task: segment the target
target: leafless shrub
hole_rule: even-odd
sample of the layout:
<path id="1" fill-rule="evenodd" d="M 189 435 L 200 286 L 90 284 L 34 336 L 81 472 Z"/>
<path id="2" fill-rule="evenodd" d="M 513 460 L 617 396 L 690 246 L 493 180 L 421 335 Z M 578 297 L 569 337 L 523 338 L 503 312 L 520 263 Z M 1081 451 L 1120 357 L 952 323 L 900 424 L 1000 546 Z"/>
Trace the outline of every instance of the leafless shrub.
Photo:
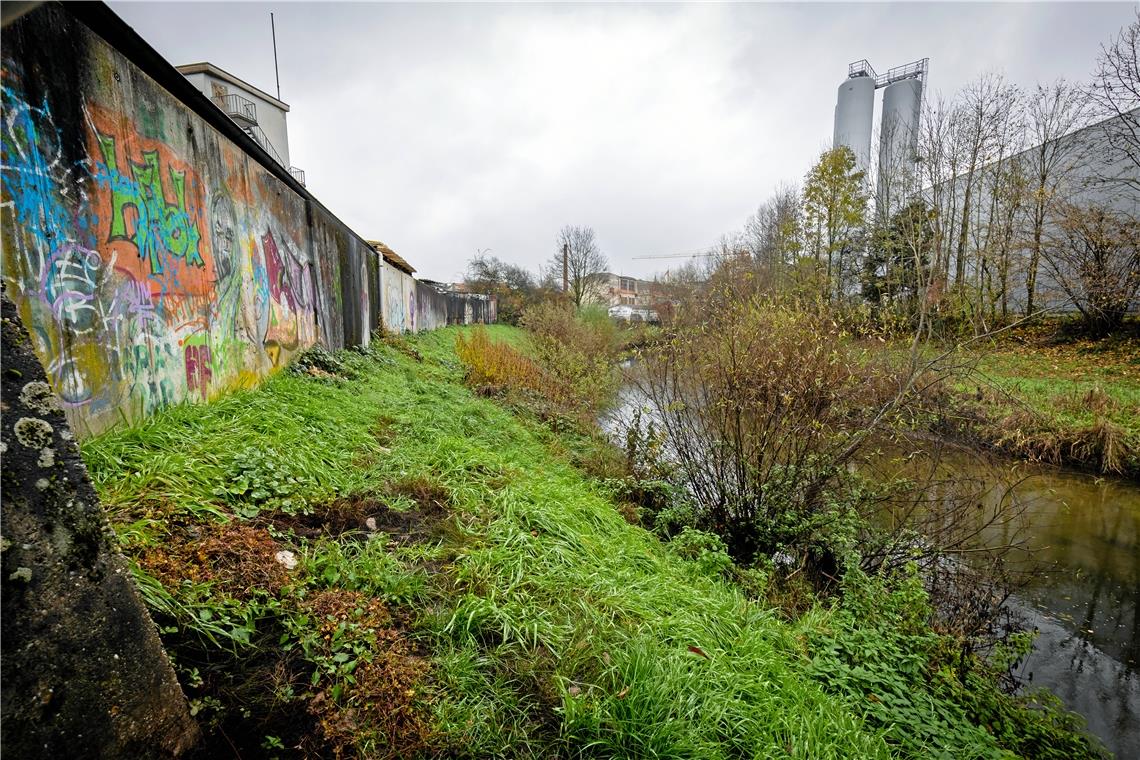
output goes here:
<path id="1" fill-rule="evenodd" d="M 1059 285 L 1072 300 L 1080 312 L 1089 331 L 1096 336 L 1102 336 L 1120 327 L 1140 288 L 1140 220 L 1099 205 L 1080 205 L 1069 203 L 1057 203 L 1054 214 L 1054 228 L 1049 236 L 1044 249 L 1046 263 Z"/>

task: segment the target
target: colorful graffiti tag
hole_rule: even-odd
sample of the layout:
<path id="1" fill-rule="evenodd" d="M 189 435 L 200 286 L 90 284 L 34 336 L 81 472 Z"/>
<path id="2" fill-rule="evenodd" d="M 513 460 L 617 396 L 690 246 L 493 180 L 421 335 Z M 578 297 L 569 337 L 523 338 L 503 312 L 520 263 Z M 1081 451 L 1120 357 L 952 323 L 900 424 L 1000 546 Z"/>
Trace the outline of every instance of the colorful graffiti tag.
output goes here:
<path id="1" fill-rule="evenodd" d="M 194 110 L 155 82 L 97 34 L 56 6 L 45 6 L 8 27 L 0 73 L 0 226 L 3 237 L 1 276 L 74 428 L 82 436 L 176 403 L 209 399 L 229 388 L 252 385 L 319 340 L 331 348 L 368 341 L 377 321 L 398 332 L 433 328 L 462 313 L 459 296 L 438 294 L 385 262 L 340 220 L 285 182 L 214 128 L 224 116 Z M 70 57 L 55 55 L 47 41 L 77 52 Z"/>
<path id="2" fill-rule="evenodd" d="M 142 135 L 130 118 L 89 100 L 82 103 L 83 124 L 57 125 L 48 99 L 33 106 L 22 96 L 19 67 L 7 60 L 3 67 L 2 202 L 4 243 L 3 276 L 71 419 L 81 431 L 96 430 L 124 417 L 132 418 L 184 399 L 205 399 L 226 387 L 249 384 L 316 340 L 312 277 L 308 261 L 303 200 L 283 205 L 270 177 L 249 178 L 264 171 L 238 156 L 221 164 L 197 165 L 186 159 L 186 147 Z M 178 108 L 156 117 L 168 123 L 194 118 Z M 213 193 L 208 192 L 203 170 L 213 175 Z"/>

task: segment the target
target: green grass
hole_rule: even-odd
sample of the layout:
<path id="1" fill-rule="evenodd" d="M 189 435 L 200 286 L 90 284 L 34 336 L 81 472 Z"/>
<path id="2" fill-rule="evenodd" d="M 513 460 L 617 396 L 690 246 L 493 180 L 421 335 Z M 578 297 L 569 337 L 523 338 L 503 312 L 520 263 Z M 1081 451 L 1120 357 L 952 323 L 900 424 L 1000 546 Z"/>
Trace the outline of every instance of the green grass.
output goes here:
<path id="1" fill-rule="evenodd" d="M 1078 340 L 1067 343 L 1054 343 L 1028 330 L 1025 335 L 1001 341 L 976 353 L 976 375 L 955 388 L 964 401 L 981 390 L 982 402 L 973 406 L 985 422 L 978 429 L 981 435 L 1017 453 L 1027 453 L 1056 464 L 1069 464 L 1140 477 L 1140 345 L 1133 337 L 1099 342 Z"/>
<path id="2" fill-rule="evenodd" d="M 1099 364 L 1096 356 L 1072 357 L 1060 361 L 1030 354 L 996 353 L 980 359 L 977 369 L 1004 391 L 1036 412 L 1064 428 L 1079 428 L 1093 425 L 1099 417 L 1104 417 L 1123 427 L 1133 436 L 1140 436 L 1140 378 L 1135 374 L 1126 374 L 1117 363 Z M 1082 400 L 1093 390 L 1102 392 L 1113 401 L 1104 411 L 1095 410 Z"/>
<path id="3" fill-rule="evenodd" d="M 604 487 L 572 465 L 574 440 L 467 391 L 452 347 L 458 327 L 376 345 L 368 355 L 343 354 L 352 378 L 341 382 L 280 373 L 256 390 L 236 393 L 210 404 L 174 407 L 135 427 L 110 432 L 83 443 L 83 454 L 127 555 L 148 568 L 153 556 L 222 521 L 259 526 L 281 512 L 304 512 L 349 495 L 375 496 L 397 510 L 413 507 L 398 484 L 428 483 L 445 494 L 450 517 L 428 542 L 401 547 L 356 536 L 303 538 L 275 528 L 269 533 L 301 557 L 289 583 L 277 591 L 254 588 L 241 600 L 223 586 L 187 578 L 161 581 L 139 568 L 140 581 L 195 704 L 218 724 L 236 720 L 270 737 L 291 715 L 283 705 L 337 705 L 335 715 L 352 723 L 346 738 L 328 727 L 321 729 L 366 756 L 721 758 L 738 757 L 870 758 L 912 754 L 893 738 L 902 730 L 875 720 L 861 690 L 832 686 L 813 667 L 809 642 L 829 635 L 836 612 L 820 606 L 792 622 L 700 564 L 680 558 L 653 535 L 622 520 Z M 397 647 L 386 650 L 419 684 L 410 690 L 400 670 L 388 682 L 364 683 L 388 635 L 362 611 L 366 599 L 380 600 L 399 622 L 399 634 L 419 656 Z M 352 601 L 331 638 L 324 638 L 312 600 L 323 590 Z M 247 679 L 245 663 L 280 657 L 299 675 L 285 686 Z M 391 723 L 389 699 L 402 697 L 428 727 L 401 746 L 415 722 Z M 251 726 L 250 704 L 270 703 L 279 723 Z M 492 325 L 491 337 L 525 347 L 524 333 Z M 985 750 L 959 756 L 993 756 L 998 752 L 983 732 L 974 734 Z"/>

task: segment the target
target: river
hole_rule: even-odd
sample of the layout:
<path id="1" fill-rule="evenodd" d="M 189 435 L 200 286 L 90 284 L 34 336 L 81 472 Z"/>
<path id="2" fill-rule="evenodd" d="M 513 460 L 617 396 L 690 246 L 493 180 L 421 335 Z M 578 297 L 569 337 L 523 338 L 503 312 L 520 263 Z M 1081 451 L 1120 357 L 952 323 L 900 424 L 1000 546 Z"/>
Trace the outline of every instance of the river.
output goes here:
<path id="1" fill-rule="evenodd" d="M 1033 551 L 1022 566 L 1036 571 L 1029 582 L 1010 603 L 1028 625 L 1039 630 L 1033 651 L 1015 671 L 1029 687 L 1046 686 L 1071 710 L 1084 716 L 1089 728 L 1119 758 L 1140 758 L 1140 509 L 1140 485 L 1087 474 L 1008 463 L 992 466 L 971 455 L 943 455 L 944 465 L 964 478 L 982 479 L 992 486 L 987 501 L 997 499 L 1010 475 L 1019 482 L 1012 490 L 1024 509 L 1013 522 L 992 528 L 984 537 L 995 545 L 1005 544 L 1015 530 Z M 625 387 L 614 410 L 602 422 L 612 435 L 619 436 L 640 400 L 633 388 Z"/>

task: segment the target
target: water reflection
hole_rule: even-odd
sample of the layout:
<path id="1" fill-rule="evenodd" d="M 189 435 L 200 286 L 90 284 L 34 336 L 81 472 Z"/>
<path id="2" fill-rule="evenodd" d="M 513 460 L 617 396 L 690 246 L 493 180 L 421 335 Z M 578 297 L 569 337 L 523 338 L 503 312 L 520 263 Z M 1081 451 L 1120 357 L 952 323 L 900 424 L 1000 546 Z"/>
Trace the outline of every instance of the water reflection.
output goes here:
<path id="1" fill-rule="evenodd" d="M 1140 757 L 1140 625 L 1140 485 L 1083 474 L 990 461 L 975 455 L 941 451 L 937 469 L 944 482 L 932 500 L 947 505 L 971 492 L 978 503 L 971 515 L 977 545 L 995 547 L 1022 543 L 1029 551 L 1008 555 L 1012 566 L 1026 572 L 1027 583 L 1011 604 L 1039 634 L 1032 655 L 1019 667 L 1018 674 L 1035 686 L 1046 686 L 1088 721 L 1089 728 L 1119 757 Z M 880 473 L 914 474 L 924 457 L 906 458 L 895 453 L 877 458 L 872 464 Z"/>

